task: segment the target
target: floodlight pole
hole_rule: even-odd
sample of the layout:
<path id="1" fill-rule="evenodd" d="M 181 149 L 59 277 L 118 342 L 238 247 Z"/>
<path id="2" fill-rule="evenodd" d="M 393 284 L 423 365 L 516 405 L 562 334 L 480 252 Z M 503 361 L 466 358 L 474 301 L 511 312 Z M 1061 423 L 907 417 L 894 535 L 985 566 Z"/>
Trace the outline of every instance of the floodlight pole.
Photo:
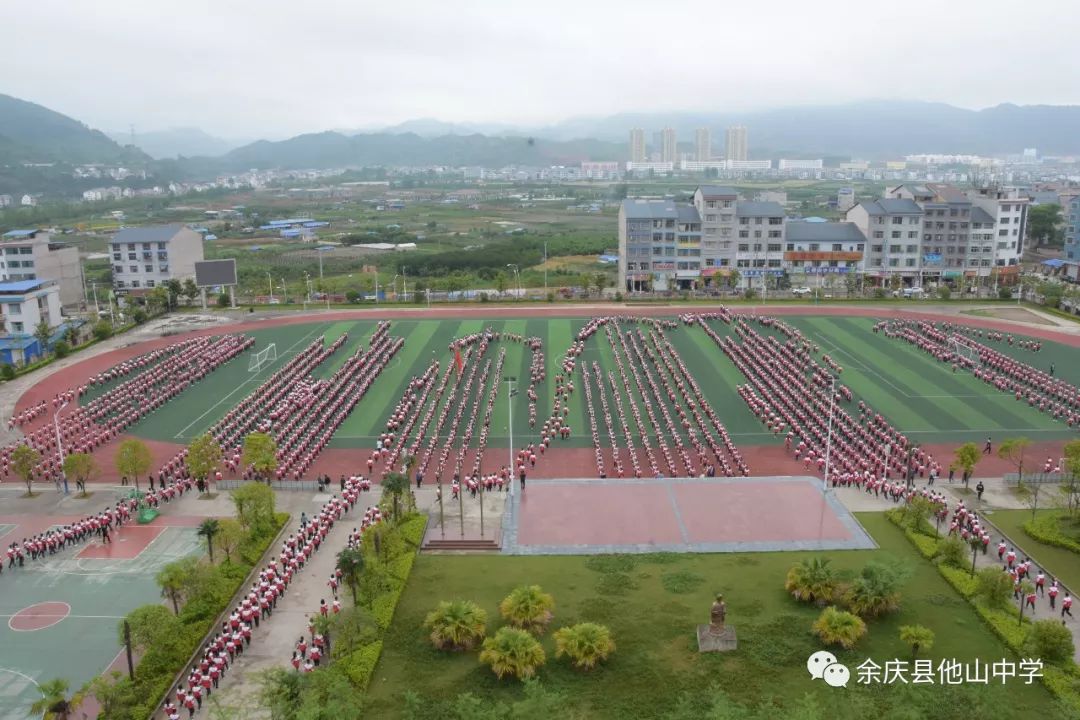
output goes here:
<path id="1" fill-rule="evenodd" d="M 269 297 L 271 301 L 274 299 L 273 288 L 273 282 L 272 277 L 270 272 L 267 272 L 268 279 L 269 285 L 270 293 Z"/>
<path id="2" fill-rule="evenodd" d="M 836 376 L 830 374 L 831 379 L 830 392 L 830 404 L 825 461 L 825 473 L 823 483 L 823 492 L 828 492 L 829 475 L 831 455 L 831 442 L 833 427 L 834 410 L 836 390 Z"/>

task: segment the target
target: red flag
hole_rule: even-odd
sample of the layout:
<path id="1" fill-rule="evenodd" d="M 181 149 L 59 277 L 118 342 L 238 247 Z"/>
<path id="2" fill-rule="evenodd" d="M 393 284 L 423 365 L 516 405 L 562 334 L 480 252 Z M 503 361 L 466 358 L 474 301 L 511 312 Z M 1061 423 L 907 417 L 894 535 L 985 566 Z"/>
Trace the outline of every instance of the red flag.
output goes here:
<path id="1" fill-rule="evenodd" d="M 455 365 L 458 371 L 459 375 L 463 372 L 464 362 L 458 346 L 455 346 L 455 355 L 454 359 Z"/>

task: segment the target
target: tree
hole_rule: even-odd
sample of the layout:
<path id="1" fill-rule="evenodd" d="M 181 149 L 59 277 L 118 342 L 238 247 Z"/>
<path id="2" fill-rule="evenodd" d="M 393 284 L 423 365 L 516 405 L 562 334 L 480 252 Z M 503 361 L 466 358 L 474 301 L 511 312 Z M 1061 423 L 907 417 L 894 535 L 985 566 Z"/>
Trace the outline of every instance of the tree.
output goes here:
<path id="1" fill-rule="evenodd" d="M 259 432 L 253 432 L 244 437 L 241 461 L 244 466 L 250 466 L 254 471 L 257 479 L 269 478 L 270 474 L 276 470 L 278 465 L 276 454 L 277 450 L 276 442 L 270 434 Z"/>
<path id="2" fill-rule="evenodd" d="M 213 543 L 225 556 L 227 562 L 232 562 L 232 555 L 239 547 L 243 541 L 246 534 L 242 525 L 236 519 L 230 518 L 225 518 L 218 521 L 218 530 L 213 536 Z"/>
<path id="3" fill-rule="evenodd" d="M 107 320 L 104 319 L 100 320 L 93 326 L 92 333 L 96 340 L 101 341 L 110 337 L 113 333 L 113 328 L 112 323 Z"/>
<path id="4" fill-rule="evenodd" d="M 485 637 L 486 631 L 487 613 L 474 602 L 462 600 L 441 601 L 436 608 L 426 616 L 425 627 L 431 630 L 430 638 L 433 645 L 440 650 L 470 650 Z"/>
<path id="5" fill-rule="evenodd" d="M 500 271 L 496 275 L 494 279 L 495 288 L 501 297 L 504 294 L 508 286 L 508 279 L 505 272 Z"/>
<path id="6" fill-rule="evenodd" d="M 817 621 L 813 624 L 812 630 L 825 645 L 839 645 L 846 649 L 852 649 L 860 638 L 864 636 L 867 630 L 865 623 L 861 618 L 854 614 L 840 610 L 834 606 L 829 606 L 822 612 Z"/>
<path id="7" fill-rule="evenodd" d="M 500 680 L 506 675 L 522 679 L 534 676 L 537 668 L 545 662 L 546 656 L 541 644 L 529 633 L 521 629 L 509 627 L 504 627 L 499 629 L 495 635 L 484 640 L 483 647 L 479 657 L 481 663 L 489 665 Z"/>
<path id="8" fill-rule="evenodd" d="M 969 442 L 958 447 L 955 452 L 952 468 L 962 470 L 963 474 L 963 480 L 966 488 L 974 469 L 974 468 L 981 456 L 978 446 L 974 442 Z"/>
<path id="9" fill-rule="evenodd" d="M 118 624 L 119 642 L 124 646 L 124 622 L 127 621 L 133 650 L 143 652 L 149 648 L 175 642 L 177 635 L 181 628 L 181 621 L 165 607 L 159 604 L 151 604 L 141 606 L 133 610 Z"/>
<path id="10" fill-rule="evenodd" d="M 85 483 L 99 476 L 100 470 L 93 456 L 88 453 L 75 452 L 70 454 L 65 457 L 62 465 L 64 473 L 70 478 L 74 479 L 77 487 L 85 494 Z"/>
<path id="11" fill-rule="evenodd" d="M 1023 485 L 1023 476 L 1022 478 L 1025 451 L 1029 447 L 1031 443 L 1027 437 L 1006 438 L 999 447 L 997 453 L 998 457 L 1008 461 L 1018 469 L 1018 484 Z"/>
<path id="12" fill-rule="evenodd" d="M 398 472 L 390 472 L 385 475 L 381 482 L 384 492 L 390 494 L 393 500 L 393 514 L 395 521 L 400 519 L 399 511 L 400 501 L 400 496 L 409 491 L 409 482 L 407 476 Z"/>
<path id="13" fill-rule="evenodd" d="M 1036 519 L 1039 500 L 1043 487 L 1042 483 L 1036 482 L 1030 482 L 1017 487 L 1017 494 L 1026 505 L 1032 509 L 1032 522 Z"/>
<path id="14" fill-rule="evenodd" d="M 49 351 L 49 344 L 52 334 L 52 330 L 47 319 L 42 319 L 35 327 L 33 335 L 38 342 L 41 356 L 45 356 Z"/>
<path id="15" fill-rule="evenodd" d="M 608 285 L 608 276 L 604 273 L 595 273 L 592 278 L 592 283 L 596 290 L 598 296 L 602 296 L 604 290 Z"/>
<path id="16" fill-rule="evenodd" d="M 1061 665 L 1070 663 L 1074 654 L 1074 643 L 1072 635 L 1068 628 L 1056 620 L 1047 619 L 1034 622 L 1025 644 L 1025 657 L 1041 658 L 1045 662 Z"/>
<path id="17" fill-rule="evenodd" d="M 737 288 L 740 282 L 741 278 L 741 274 L 739 270 L 731 267 L 728 277 L 728 281 L 729 287 L 733 289 Z"/>
<path id="18" fill-rule="evenodd" d="M 132 438 L 122 442 L 116 452 L 115 461 L 116 468 L 122 475 L 130 477 L 134 480 L 136 490 L 139 490 L 138 477 L 149 471 L 152 461 L 150 452 L 145 443 L 140 440 Z"/>
<path id="19" fill-rule="evenodd" d="M 183 284 L 182 294 L 187 300 L 187 304 L 190 306 L 199 295 L 199 290 L 192 278 L 187 278 Z"/>
<path id="20" fill-rule="evenodd" d="M 553 617 L 554 599 L 550 594 L 544 593 L 539 585 L 516 587 L 500 604 L 500 611 L 503 617 L 515 627 L 537 633 L 542 634 Z"/>
<path id="21" fill-rule="evenodd" d="M 357 605 L 357 594 L 365 563 L 363 552 L 357 548 L 347 548 L 337 554 L 336 569 L 341 571 L 341 578 L 343 583 L 350 588 L 353 604 Z"/>
<path id="22" fill-rule="evenodd" d="M 231 497 L 236 509 L 236 516 L 243 527 L 253 533 L 258 534 L 268 530 L 273 526 L 275 507 L 275 494 L 268 486 L 257 483 L 247 483 L 231 492 Z"/>
<path id="23" fill-rule="evenodd" d="M 989 607 L 993 609 L 1002 609 L 1006 607 L 1013 592 L 1013 583 L 1009 574 L 996 567 L 988 567 L 978 570 L 975 577 L 976 583 L 975 595 L 980 598 Z"/>
<path id="24" fill-rule="evenodd" d="M 67 720 L 71 715 L 82 703 L 85 691 L 83 690 L 78 691 L 69 697 L 69 683 L 66 679 L 56 678 L 43 683 L 39 687 L 43 697 L 31 706 L 31 714 L 36 716 L 40 714 L 44 720 Z"/>
<path id="25" fill-rule="evenodd" d="M 598 663 L 606 660 L 615 649 L 615 644 L 607 627 L 599 624 L 587 622 L 561 628 L 554 633 L 557 658 L 567 655 L 578 669 L 587 670 L 594 668 Z"/>
<path id="26" fill-rule="evenodd" d="M 190 558 L 183 559 L 171 562 L 162 567 L 155 577 L 155 581 L 161 589 L 162 597 L 169 599 L 174 609 L 174 613 L 179 614 L 179 605 L 184 596 L 185 589 L 189 587 L 194 568 Z"/>
<path id="27" fill-rule="evenodd" d="M 853 582 L 845 595 L 845 602 L 849 610 L 863 618 L 873 618 L 899 609 L 901 595 L 900 588 L 908 575 L 904 569 L 896 565 L 888 565 L 874 560 L 865 565 Z"/>
<path id="28" fill-rule="evenodd" d="M 207 480 L 220 464 L 222 457 L 222 448 L 216 439 L 208 433 L 195 438 L 189 446 L 185 462 L 192 476 L 198 480 Z"/>
<path id="29" fill-rule="evenodd" d="M 830 559 L 822 557 L 805 558 L 789 569 L 785 582 L 785 589 L 799 602 L 813 602 L 822 605 L 832 601 L 837 590 L 838 582 L 835 572 L 830 565 Z"/>
<path id="30" fill-rule="evenodd" d="M 213 540 L 220 530 L 220 522 L 215 518 L 206 518 L 200 524 L 197 531 L 197 536 L 206 538 L 208 554 L 211 564 L 213 561 L 213 550 L 214 544 Z"/>
<path id="31" fill-rule="evenodd" d="M 11 466 L 16 475 L 21 478 L 26 485 L 27 489 L 27 495 L 33 496 L 32 485 L 36 467 L 40 461 L 41 456 L 38 451 L 26 444 L 21 444 L 11 453 Z"/>
<path id="32" fill-rule="evenodd" d="M 137 691 L 132 680 L 117 671 L 113 671 L 108 674 L 103 674 L 92 679 L 88 685 L 88 694 L 92 695 L 100 704 L 101 710 L 99 717 L 109 718 L 132 717 L 131 712 L 123 717 L 122 712 L 138 706 L 143 699 Z"/>
<path id="33" fill-rule="evenodd" d="M 934 643 L 935 635 L 930 629 L 920 625 L 907 625 L 900 627 L 899 632 L 900 641 L 911 647 L 913 657 L 918 655 L 920 650 L 927 651 L 931 649 Z"/>
<path id="34" fill-rule="evenodd" d="M 183 286 L 179 280 L 175 278 L 172 278 L 166 281 L 165 287 L 168 293 L 168 309 L 175 309 L 178 305 L 180 296 L 182 295 L 184 291 Z"/>
<path id="35" fill-rule="evenodd" d="M 1053 203 L 1032 206 L 1028 212 L 1028 235 L 1034 242 L 1034 247 L 1047 244 L 1056 244 L 1058 236 L 1058 227 L 1061 222 L 1061 206 Z"/>
<path id="36" fill-rule="evenodd" d="M 147 310 L 151 314 L 155 314 L 166 311 L 170 308 L 171 304 L 170 292 L 168 288 L 164 286 L 159 286 L 152 289 L 146 297 Z"/>

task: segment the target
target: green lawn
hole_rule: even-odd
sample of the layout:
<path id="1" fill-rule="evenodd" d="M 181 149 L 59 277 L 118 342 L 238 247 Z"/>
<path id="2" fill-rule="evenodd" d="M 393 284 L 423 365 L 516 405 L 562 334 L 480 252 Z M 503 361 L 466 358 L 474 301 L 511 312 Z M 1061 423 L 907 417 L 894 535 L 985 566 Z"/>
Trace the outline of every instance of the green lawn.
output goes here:
<path id="1" fill-rule="evenodd" d="M 1033 559 L 1044 567 L 1048 573 L 1061 579 L 1066 585 L 1075 590 L 1080 588 L 1080 555 L 1063 548 L 1049 545 L 1035 540 L 1025 533 L 1022 526 L 1032 518 L 1031 510 L 1023 510 L 997 510 L 988 516 L 991 522 L 1023 547 L 1025 551 L 1033 554 Z M 1060 513 L 1059 510 L 1038 510 L 1038 515 L 1043 516 Z"/>
<path id="2" fill-rule="evenodd" d="M 577 557 L 420 556 L 390 628 L 370 689 L 369 715 L 382 718 L 402 717 L 403 693 L 409 689 L 429 698 L 445 700 L 467 691 L 486 701 L 520 699 L 522 692 L 517 681 L 497 681 L 475 654 L 444 654 L 431 648 L 422 625 L 425 615 L 442 599 L 463 598 L 477 601 L 489 614 L 488 633 L 500 626 L 497 604 L 516 585 L 538 583 L 556 599 L 554 627 L 586 620 L 608 624 L 618 647 L 609 664 L 587 675 L 571 669 L 564 660 L 554 660 L 551 632 L 542 638 L 549 660 L 538 674 L 545 687 L 566 693 L 583 718 L 658 718 L 673 706 L 682 693 L 699 691 L 715 683 L 738 701 L 754 705 L 771 694 L 783 708 L 808 692 L 825 699 L 832 689 L 808 678 L 805 659 L 820 646 L 808 630 L 819 611 L 795 603 L 782 588 L 787 569 L 806 555 L 798 553 Z M 899 687 L 856 685 L 854 668 L 869 657 L 880 665 L 894 658 L 907 658 L 910 652 L 897 640 L 900 625 L 920 623 L 938 635 L 930 659 L 999 660 L 1009 653 L 929 563 L 921 559 L 904 536 L 879 513 L 858 516 L 880 545 L 880 550 L 829 553 L 836 567 L 852 572 L 871 559 L 894 559 L 912 569 L 899 613 L 870 623 L 869 633 L 855 650 L 835 653 L 853 672 L 847 693 L 857 694 L 884 713 L 904 697 Z M 695 624 L 706 622 L 713 593 L 724 591 L 729 607 L 729 623 L 737 629 L 740 649 L 730 654 L 699 655 L 696 650 Z M 1017 683 L 1006 687 L 978 687 L 977 693 L 989 706 L 1024 708 L 1025 715 L 1059 717 L 1045 688 Z M 946 705 L 934 718 L 970 717 L 971 707 Z M 944 698 L 946 689 L 935 685 L 910 688 L 918 693 Z M 1012 717 L 990 713 L 980 717 Z"/>

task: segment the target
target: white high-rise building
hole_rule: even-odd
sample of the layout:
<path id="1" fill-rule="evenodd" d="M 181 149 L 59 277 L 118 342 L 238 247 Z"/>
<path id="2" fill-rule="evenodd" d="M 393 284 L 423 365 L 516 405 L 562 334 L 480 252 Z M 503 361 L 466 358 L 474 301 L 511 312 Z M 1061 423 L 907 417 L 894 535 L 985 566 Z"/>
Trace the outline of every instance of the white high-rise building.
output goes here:
<path id="1" fill-rule="evenodd" d="M 674 163 L 678 161 L 677 152 L 677 136 L 676 131 L 672 128 L 666 128 L 662 131 L 661 138 L 662 145 L 661 150 L 661 161 L 667 163 Z"/>
<path id="2" fill-rule="evenodd" d="M 639 128 L 635 128 L 630 131 L 629 145 L 630 151 L 630 161 L 636 163 L 645 162 L 647 159 L 646 152 L 645 133 L 644 129 Z"/>
<path id="3" fill-rule="evenodd" d="M 734 126 L 727 129 L 725 135 L 725 158 L 729 161 L 744 161 L 748 160 L 748 152 L 747 129 L 743 126 Z"/>
<path id="4" fill-rule="evenodd" d="M 711 131 L 707 128 L 700 128 L 695 131 L 695 160 L 699 162 L 705 162 L 711 159 L 712 152 Z"/>

